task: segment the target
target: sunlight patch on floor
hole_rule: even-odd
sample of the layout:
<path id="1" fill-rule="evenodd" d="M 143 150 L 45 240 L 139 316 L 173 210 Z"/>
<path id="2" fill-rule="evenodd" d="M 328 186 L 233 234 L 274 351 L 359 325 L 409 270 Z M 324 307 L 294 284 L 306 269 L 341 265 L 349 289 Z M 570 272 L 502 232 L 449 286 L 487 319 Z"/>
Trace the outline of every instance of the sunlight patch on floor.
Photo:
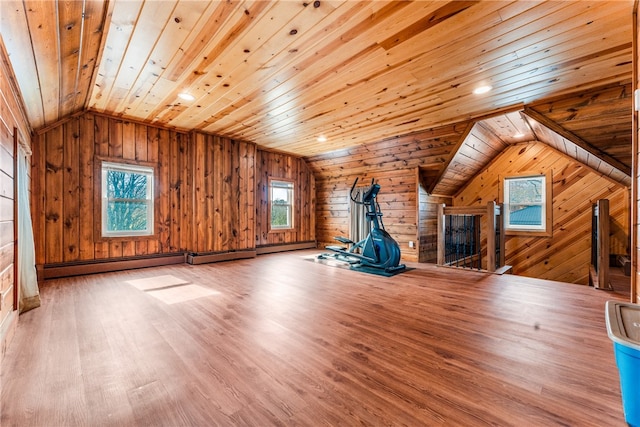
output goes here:
<path id="1" fill-rule="evenodd" d="M 126 283 L 130 284 L 138 289 L 143 291 L 157 289 L 183 285 L 188 284 L 189 282 L 171 275 L 165 275 L 161 276 L 158 276 L 140 279 L 130 280 L 129 279 Z"/>
<path id="2" fill-rule="evenodd" d="M 193 284 L 186 285 L 170 287 L 168 288 L 152 290 L 147 291 L 148 294 L 167 304 L 173 304 L 214 295 L 219 295 L 221 292 Z"/>

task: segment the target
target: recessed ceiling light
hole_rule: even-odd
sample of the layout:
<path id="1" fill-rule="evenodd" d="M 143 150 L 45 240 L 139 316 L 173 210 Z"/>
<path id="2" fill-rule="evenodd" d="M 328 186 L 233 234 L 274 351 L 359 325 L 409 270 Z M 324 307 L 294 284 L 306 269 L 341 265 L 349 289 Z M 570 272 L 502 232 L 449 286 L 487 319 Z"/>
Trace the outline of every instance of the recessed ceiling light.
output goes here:
<path id="1" fill-rule="evenodd" d="M 326 142 L 327 140 L 327 138 L 325 136 L 321 135 L 317 137 L 317 141 L 320 142 Z"/>
<path id="2" fill-rule="evenodd" d="M 478 87 L 473 90 L 473 93 L 477 95 L 482 94 L 484 94 L 488 92 L 492 89 L 492 87 L 488 85 L 484 85 Z"/>
<path id="3" fill-rule="evenodd" d="M 525 136 L 525 134 L 520 132 L 513 134 L 514 139 L 515 138 L 521 138 Z"/>
<path id="4" fill-rule="evenodd" d="M 180 98 L 187 101 L 191 101 L 195 100 L 195 97 L 192 95 L 188 93 L 179 93 L 178 96 Z"/>

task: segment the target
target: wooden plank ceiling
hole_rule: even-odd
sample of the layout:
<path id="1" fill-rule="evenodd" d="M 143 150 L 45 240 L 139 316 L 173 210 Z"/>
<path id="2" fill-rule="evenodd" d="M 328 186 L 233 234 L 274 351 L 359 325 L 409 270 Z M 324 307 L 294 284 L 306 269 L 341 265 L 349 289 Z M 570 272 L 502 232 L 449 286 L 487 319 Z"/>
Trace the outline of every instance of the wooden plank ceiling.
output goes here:
<path id="1" fill-rule="evenodd" d="M 257 143 L 261 147 L 308 157 L 435 127 L 493 116 L 468 134 L 473 138 L 478 132 L 504 133 L 494 145 L 517 142 L 504 132 L 526 131 L 541 139 L 545 132 L 522 122 L 520 113 L 499 115 L 529 108 L 579 139 L 578 146 L 588 154 L 604 154 L 623 175 L 631 164 L 631 96 L 620 96 L 619 89 L 632 82 L 632 1 L 357 1 L 335 0 L 266 1 L 104 0 L 64 1 L 0 1 L 1 33 L 12 63 L 32 127 L 41 130 L 79 111 L 90 110 L 188 131 L 194 129 Z M 606 122 L 598 116 L 606 110 L 590 108 L 589 97 L 581 104 L 550 111 L 550 105 L 560 105 L 564 96 L 609 88 L 610 106 Z M 479 96 L 471 92 L 482 83 L 492 86 L 491 92 Z M 473 154 L 461 144 L 461 153 L 449 153 L 451 158 Z M 193 102 L 179 98 L 181 92 L 195 96 Z M 481 156 L 492 157 L 495 146 Z"/>

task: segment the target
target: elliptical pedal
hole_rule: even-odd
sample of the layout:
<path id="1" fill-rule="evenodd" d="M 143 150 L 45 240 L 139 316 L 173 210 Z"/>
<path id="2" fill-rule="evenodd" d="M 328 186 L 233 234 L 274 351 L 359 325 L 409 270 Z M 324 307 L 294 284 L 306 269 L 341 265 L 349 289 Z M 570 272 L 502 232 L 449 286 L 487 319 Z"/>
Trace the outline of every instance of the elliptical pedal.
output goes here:
<path id="1" fill-rule="evenodd" d="M 344 244 L 352 245 L 356 243 L 357 242 L 352 241 L 352 240 L 342 236 L 335 236 L 334 239 Z"/>

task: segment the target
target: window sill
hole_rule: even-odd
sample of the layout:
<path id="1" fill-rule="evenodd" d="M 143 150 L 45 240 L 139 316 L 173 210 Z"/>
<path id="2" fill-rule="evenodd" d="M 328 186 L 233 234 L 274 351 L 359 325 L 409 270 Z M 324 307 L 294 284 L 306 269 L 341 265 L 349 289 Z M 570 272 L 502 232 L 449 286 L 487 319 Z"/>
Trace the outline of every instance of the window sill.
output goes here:
<path id="1" fill-rule="evenodd" d="M 515 236 L 538 237 L 543 237 L 548 238 L 552 237 L 552 232 L 544 231 L 521 230 L 511 229 L 505 229 L 505 236 Z"/>

